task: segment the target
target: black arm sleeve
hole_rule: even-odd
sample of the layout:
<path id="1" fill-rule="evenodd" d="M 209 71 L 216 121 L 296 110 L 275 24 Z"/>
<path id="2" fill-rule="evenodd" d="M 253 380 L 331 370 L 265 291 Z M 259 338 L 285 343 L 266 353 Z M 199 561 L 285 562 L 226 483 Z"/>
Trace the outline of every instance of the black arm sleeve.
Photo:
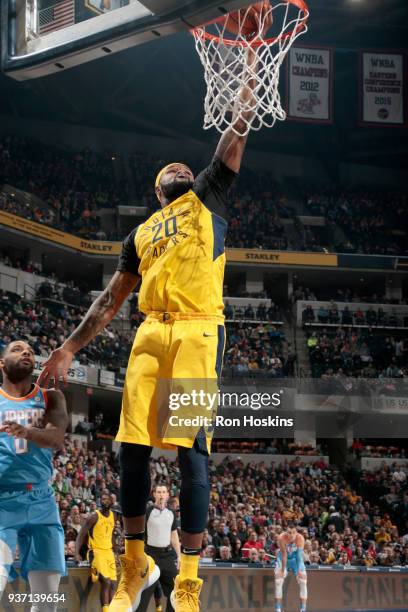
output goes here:
<path id="1" fill-rule="evenodd" d="M 148 525 L 151 512 L 152 512 L 154 506 L 151 502 L 147 507 L 146 509 L 145 520 L 145 532 L 144 537 L 145 543 L 148 543 L 148 533 L 149 525 Z"/>
<path id="2" fill-rule="evenodd" d="M 171 509 L 171 511 L 173 515 L 173 520 L 171 530 L 172 531 L 176 530 L 177 528 L 176 516 L 174 512 Z"/>
<path id="3" fill-rule="evenodd" d="M 119 259 L 117 267 L 117 271 L 124 272 L 129 272 L 136 275 L 138 274 L 138 269 L 140 264 L 140 260 L 137 255 L 135 246 L 134 241 L 137 228 L 135 228 L 125 239 L 122 244 L 122 250 Z"/>
<path id="4" fill-rule="evenodd" d="M 192 189 L 202 202 L 209 210 L 226 219 L 227 217 L 227 211 L 226 207 L 228 190 L 238 175 L 230 169 L 215 155 L 209 166 L 202 171 L 196 178 Z"/>

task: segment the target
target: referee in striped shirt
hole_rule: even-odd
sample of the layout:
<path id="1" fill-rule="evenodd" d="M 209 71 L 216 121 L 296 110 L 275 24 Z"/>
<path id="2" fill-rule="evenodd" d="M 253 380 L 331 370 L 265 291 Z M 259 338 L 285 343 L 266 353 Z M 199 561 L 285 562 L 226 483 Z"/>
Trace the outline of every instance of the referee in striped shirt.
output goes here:
<path id="1" fill-rule="evenodd" d="M 138 611 L 146 612 L 153 592 L 156 600 L 156 610 L 162 609 L 157 604 L 157 587 L 160 583 L 164 594 L 167 598 L 166 612 L 173 612 L 173 608 L 170 602 L 170 594 L 174 587 L 174 580 L 178 572 L 180 556 L 180 546 L 175 513 L 167 507 L 169 496 L 169 490 L 165 484 L 155 484 L 153 491 L 154 503 L 147 508 L 145 534 L 146 532 L 146 553 L 152 557 L 160 569 L 161 574 L 158 582 L 143 593 Z"/>

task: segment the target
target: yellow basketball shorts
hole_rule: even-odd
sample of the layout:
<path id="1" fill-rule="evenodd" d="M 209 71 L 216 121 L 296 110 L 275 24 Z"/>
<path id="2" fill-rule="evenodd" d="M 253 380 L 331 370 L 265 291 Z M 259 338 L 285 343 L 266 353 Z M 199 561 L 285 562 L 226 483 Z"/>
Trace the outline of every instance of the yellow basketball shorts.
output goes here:
<path id="1" fill-rule="evenodd" d="M 191 431 L 186 435 L 174 435 L 174 429 L 169 435 L 163 423 L 170 414 L 169 401 L 170 394 L 166 397 L 167 392 L 174 391 L 171 381 L 197 381 L 208 388 L 209 381 L 213 389 L 217 387 L 217 379 L 220 375 L 225 342 L 225 329 L 222 316 L 186 315 L 175 313 L 151 313 L 138 329 L 131 352 L 126 373 L 119 430 L 115 441 L 145 445 L 165 449 L 174 449 L 178 446 L 192 448 L 197 435 Z M 200 433 L 202 448 L 210 453 L 212 433 L 202 428 Z M 163 396 L 163 380 L 168 386 Z"/>
<path id="2" fill-rule="evenodd" d="M 113 581 L 117 580 L 116 562 L 114 554 L 112 549 L 101 549 L 93 548 L 88 551 L 88 557 L 91 567 L 91 577 L 93 582 L 97 582 L 100 576 Z"/>

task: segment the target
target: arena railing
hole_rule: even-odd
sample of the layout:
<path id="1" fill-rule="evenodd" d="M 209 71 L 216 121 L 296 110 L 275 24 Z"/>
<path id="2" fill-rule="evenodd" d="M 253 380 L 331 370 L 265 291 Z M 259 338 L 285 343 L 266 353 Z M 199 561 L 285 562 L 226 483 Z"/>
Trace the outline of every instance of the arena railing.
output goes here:
<path id="1" fill-rule="evenodd" d="M 296 321 L 298 326 L 306 325 L 302 320 L 302 314 L 305 309 L 310 306 L 313 310 L 315 317 L 315 321 L 310 323 L 313 325 L 337 326 L 341 325 L 341 321 L 342 311 L 347 307 L 353 317 L 353 322 L 348 324 L 344 323 L 343 325 L 358 327 L 369 327 L 367 323 L 362 324 L 356 323 L 354 319 L 354 313 L 360 310 L 365 314 L 369 309 L 373 309 L 377 315 L 379 307 L 383 310 L 386 315 L 394 315 L 403 321 L 406 317 L 408 320 L 408 305 L 383 303 L 381 301 L 375 302 L 344 302 L 333 299 L 333 301 L 326 300 L 317 301 L 313 300 L 298 300 L 296 303 Z M 329 310 L 333 302 L 338 306 L 339 323 L 323 323 L 319 322 L 317 315 L 320 308 L 323 307 Z M 374 323 L 371 327 L 378 327 Z M 389 328 L 390 326 L 385 325 L 384 328 Z M 391 326 L 395 328 L 399 326 Z M 403 328 L 407 326 L 400 326 Z"/>

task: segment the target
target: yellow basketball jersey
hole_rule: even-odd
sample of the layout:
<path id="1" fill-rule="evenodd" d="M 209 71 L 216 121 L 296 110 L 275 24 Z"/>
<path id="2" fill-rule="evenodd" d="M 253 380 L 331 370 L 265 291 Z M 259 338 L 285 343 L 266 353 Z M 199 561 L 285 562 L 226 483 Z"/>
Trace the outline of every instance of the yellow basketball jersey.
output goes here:
<path id="1" fill-rule="evenodd" d="M 139 295 L 139 309 L 146 314 L 153 311 L 187 313 L 199 313 L 223 316 L 223 302 L 222 298 L 225 261 L 224 245 L 227 223 L 222 217 L 210 211 L 193 191 L 189 191 L 153 215 L 145 222 L 139 226 L 135 235 L 135 246 L 137 255 L 140 260 L 138 272 L 142 279 Z"/>
<path id="2" fill-rule="evenodd" d="M 105 550 L 112 549 L 112 535 L 115 523 L 114 519 L 114 515 L 112 511 L 110 511 L 108 516 L 104 516 L 98 509 L 96 512 L 98 519 L 95 525 L 89 530 L 88 547 L 91 549 L 103 549 Z"/>

